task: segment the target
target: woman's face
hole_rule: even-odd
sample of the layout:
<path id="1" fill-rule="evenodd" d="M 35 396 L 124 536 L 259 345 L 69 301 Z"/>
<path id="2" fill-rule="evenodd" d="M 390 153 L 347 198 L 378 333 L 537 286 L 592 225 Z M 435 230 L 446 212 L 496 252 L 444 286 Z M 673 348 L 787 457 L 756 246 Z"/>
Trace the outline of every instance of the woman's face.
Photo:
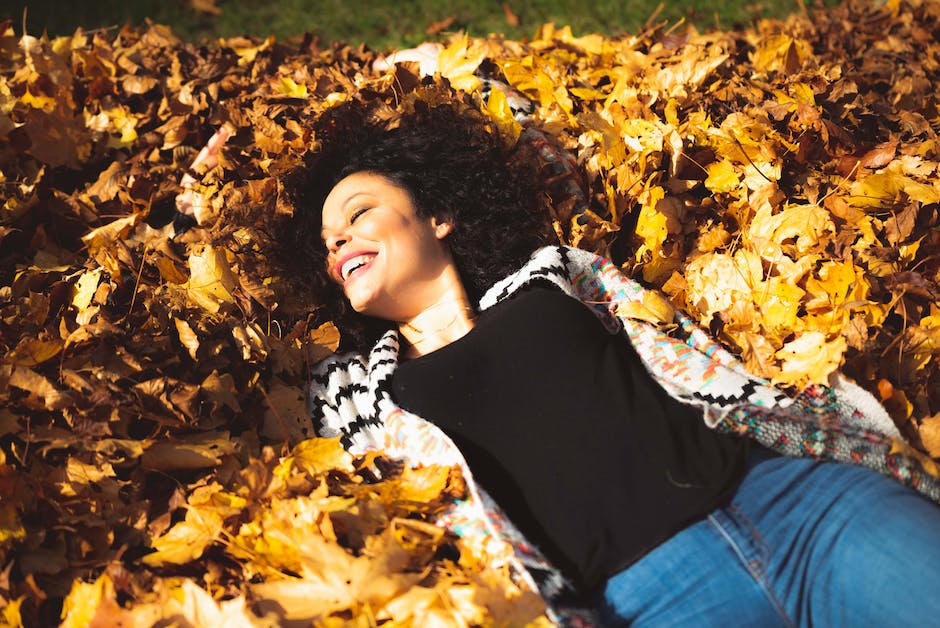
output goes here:
<path id="1" fill-rule="evenodd" d="M 359 312 L 392 321 L 408 321 L 439 299 L 445 269 L 454 264 L 443 238 L 451 231 L 451 224 L 432 217 L 426 218 L 418 216 L 409 193 L 383 176 L 367 172 L 359 172 L 348 176 L 335 185 L 325 200 L 322 211 L 322 236 L 328 251 L 328 271 L 331 278 L 339 283 L 353 308 Z"/>

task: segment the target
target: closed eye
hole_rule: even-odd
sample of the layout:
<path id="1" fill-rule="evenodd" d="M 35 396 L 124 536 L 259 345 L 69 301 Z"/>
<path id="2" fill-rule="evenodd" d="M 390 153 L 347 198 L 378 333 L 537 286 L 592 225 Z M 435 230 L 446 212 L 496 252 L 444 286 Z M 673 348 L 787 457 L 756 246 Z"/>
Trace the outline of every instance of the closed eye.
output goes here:
<path id="1" fill-rule="evenodd" d="M 370 209 L 369 207 L 364 207 L 353 212 L 349 219 L 349 225 L 353 224 L 360 216 Z"/>

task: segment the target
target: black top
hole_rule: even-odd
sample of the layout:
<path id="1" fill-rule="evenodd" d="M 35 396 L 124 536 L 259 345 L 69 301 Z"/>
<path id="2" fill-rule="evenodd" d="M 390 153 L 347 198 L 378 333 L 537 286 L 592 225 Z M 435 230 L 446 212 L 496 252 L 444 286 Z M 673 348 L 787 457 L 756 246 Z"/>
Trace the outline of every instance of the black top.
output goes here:
<path id="1" fill-rule="evenodd" d="M 454 440 L 464 454 L 475 477 L 523 533 L 584 592 L 589 591 L 725 500 L 737 485 L 745 467 L 746 443 L 740 438 L 715 432 L 703 424 L 702 411 L 673 400 L 650 376 L 624 333 L 609 334 L 588 307 L 558 290 L 537 285 L 524 290 L 481 313 L 474 328 L 462 338 L 432 353 L 400 364 L 392 378 L 393 396 L 400 406 L 436 423 Z"/>

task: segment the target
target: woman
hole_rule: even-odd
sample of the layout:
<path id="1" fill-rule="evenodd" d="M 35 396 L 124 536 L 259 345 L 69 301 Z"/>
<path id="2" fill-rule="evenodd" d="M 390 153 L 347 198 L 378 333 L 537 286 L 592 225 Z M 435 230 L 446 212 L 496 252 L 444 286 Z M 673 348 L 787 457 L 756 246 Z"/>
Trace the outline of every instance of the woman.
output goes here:
<path id="1" fill-rule="evenodd" d="M 511 529 L 519 558 L 549 599 L 595 606 L 606 624 L 783 625 L 892 624 L 935 621 L 940 612 L 940 509 L 903 485 L 863 467 L 781 456 L 760 444 L 791 453 L 817 448 L 821 457 L 858 461 L 893 471 L 936 497 L 939 488 L 909 460 L 887 452 L 891 439 L 861 425 L 865 413 L 843 409 L 838 391 L 816 389 L 812 399 L 791 399 L 743 372 L 739 364 L 679 316 L 680 338 L 672 340 L 650 325 L 614 315 L 617 304 L 639 298 L 643 289 L 618 274 L 612 264 L 582 251 L 552 246 L 526 156 L 511 156 L 480 114 L 416 103 L 414 112 L 382 123 L 353 106 L 335 110 L 316 130 L 323 149 L 292 181 L 296 212 L 287 235 L 296 274 L 307 279 L 318 301 L 332 303 L 350 354 L 319 365 L 310 394 L 313 429 L 323 436 L 338 436 L 353 453 L 379 447 L 414 464 L 458 463 L 470 474 L 470 498 L 443 519 L 457 533 L 493 532 L 490 497 L 539 552 L 528 552 Z"/>

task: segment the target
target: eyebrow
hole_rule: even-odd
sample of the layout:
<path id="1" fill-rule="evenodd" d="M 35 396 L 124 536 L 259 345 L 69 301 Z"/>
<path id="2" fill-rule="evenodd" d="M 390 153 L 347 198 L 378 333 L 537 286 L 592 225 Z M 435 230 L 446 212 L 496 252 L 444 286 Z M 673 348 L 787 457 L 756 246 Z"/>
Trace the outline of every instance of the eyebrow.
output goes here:
<path id="1" fill-rule="evenodd" d="M 341 211 L 345 214 L 349 206 L 357 197 L 371 194 L 367 191 L 358 191 L 346 199 L 341 206 Z M 321 228 L 320 233 L 321 239 L 324 239 L 324 237 L 330 230 L 327 225 L 326 225 L 321 222 Z M 322 208 L 321 210 L 321 220 L 322 222 Z"/>

